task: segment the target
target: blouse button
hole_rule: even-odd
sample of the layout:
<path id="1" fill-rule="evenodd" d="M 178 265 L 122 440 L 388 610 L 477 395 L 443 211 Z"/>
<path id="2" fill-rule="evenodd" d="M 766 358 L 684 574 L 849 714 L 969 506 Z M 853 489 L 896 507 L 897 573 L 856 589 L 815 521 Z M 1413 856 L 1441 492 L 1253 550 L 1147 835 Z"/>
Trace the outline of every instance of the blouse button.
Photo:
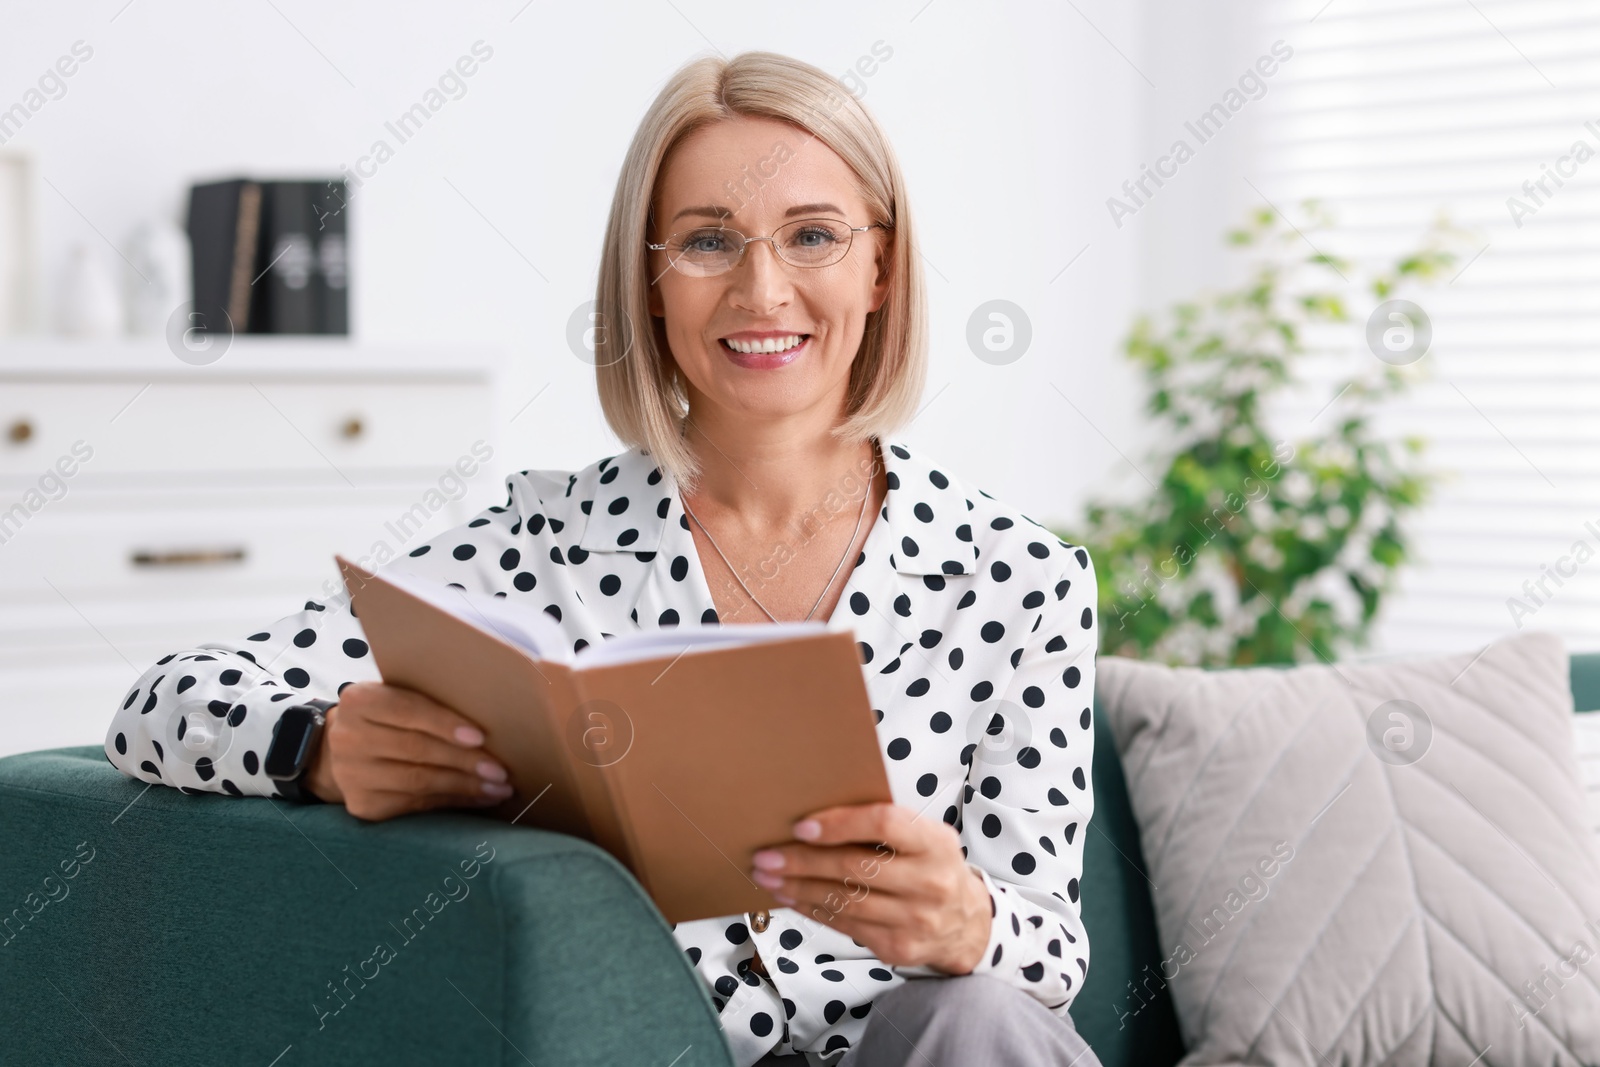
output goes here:
<path id="1" fill-rule="evenodd" d="M 768 928 L 770 917 L 766 909 L 762 909 L 750 914 L 750 926 L 753 931 L 758 933 L 763 932 Z M 771 978 L 767 970 L 758 950 L 753 953 L 750 963 L 750 970 L 763 978 Z"/>

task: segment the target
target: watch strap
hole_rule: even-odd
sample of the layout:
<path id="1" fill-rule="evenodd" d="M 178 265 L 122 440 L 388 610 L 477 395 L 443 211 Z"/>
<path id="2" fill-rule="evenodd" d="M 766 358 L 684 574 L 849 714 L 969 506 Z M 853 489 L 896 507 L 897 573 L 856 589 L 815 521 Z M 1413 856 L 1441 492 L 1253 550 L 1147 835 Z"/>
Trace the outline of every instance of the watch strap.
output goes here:
<path id="1" fill-rule="evenodd" d="M 308 772 L 310 760 L 314 757 L 314 748 L 307 758 L 307 763 L 294 778 L 273 780 L 278 793 L 285 799 L 302 804 L 319 804 L 325 802 L 308 788 L 305 782 L 305 777 Z M 325 716 L 339 702 L 318 698 L 309 698 L 298 702 L 290 707 L 313 707 L 323 715 L 324 724 L 319 727 L 315 745 L 319 746 L 322 742 L 321 730 L 325 728 Z"/>

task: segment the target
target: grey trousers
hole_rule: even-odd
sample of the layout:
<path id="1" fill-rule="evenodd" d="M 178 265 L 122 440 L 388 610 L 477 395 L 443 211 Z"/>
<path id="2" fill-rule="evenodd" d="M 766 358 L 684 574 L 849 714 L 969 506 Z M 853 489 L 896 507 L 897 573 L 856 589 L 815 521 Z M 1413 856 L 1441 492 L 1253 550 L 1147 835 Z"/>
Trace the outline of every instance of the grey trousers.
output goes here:
<path id="1" fill-rule="evenodd" d="M 1055 1016 L 1028 993 L 987 975 L 909 979 L 874 1002 L 862 1040 L 838 1059 L 836 1067 L 1098 1067 L 1100 1062 L 1069 1021 Z M 805 1057 L 766 1055 L 754 1067 L 803 1067 Z"/>

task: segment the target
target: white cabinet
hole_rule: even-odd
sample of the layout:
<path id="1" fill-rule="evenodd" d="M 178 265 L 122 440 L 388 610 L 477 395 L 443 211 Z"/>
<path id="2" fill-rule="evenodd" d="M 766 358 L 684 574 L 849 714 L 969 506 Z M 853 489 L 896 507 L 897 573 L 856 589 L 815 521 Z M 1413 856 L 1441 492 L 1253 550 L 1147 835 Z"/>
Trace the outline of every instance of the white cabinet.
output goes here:
<path id="1" fill-rule="evenodd" d="M 156 343 L 11 342 L 0 344 L 0 755 L 58 745 L 99 743 L 121 696 L 140 671 L 169 652 L 208 640 L 241 637 L 340 588 L 333 553 L 376 563 L 503 501 L 503 474 L 493 431 L 493 399 L 499 365 L 492 354 L 302 338 L 238 338 L 221 360 L 206 366 L 186 365 Z"/>

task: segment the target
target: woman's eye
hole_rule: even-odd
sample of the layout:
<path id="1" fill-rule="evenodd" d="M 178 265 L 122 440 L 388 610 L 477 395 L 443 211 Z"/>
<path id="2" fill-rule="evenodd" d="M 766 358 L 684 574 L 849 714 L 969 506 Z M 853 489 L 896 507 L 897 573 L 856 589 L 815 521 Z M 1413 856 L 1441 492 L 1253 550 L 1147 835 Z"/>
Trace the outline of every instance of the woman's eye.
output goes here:
<path id="1" fill-rule="evenodd" d="M 838 240 L 838 236 L 830 230 L 825 228 L 807 228 L 796 233 L 793 239 L 795 243 L 803 247 L 823 247 Z"/>
<path id="2" fill-rule="evenodd" d="M 681 250 L 686 253 L 701 253 L 706 254 L 718 252 L 723 250 L 725 239 L 721 234 L 713 232 L 704 232 L 690 235 L 682 242 Z"/>

